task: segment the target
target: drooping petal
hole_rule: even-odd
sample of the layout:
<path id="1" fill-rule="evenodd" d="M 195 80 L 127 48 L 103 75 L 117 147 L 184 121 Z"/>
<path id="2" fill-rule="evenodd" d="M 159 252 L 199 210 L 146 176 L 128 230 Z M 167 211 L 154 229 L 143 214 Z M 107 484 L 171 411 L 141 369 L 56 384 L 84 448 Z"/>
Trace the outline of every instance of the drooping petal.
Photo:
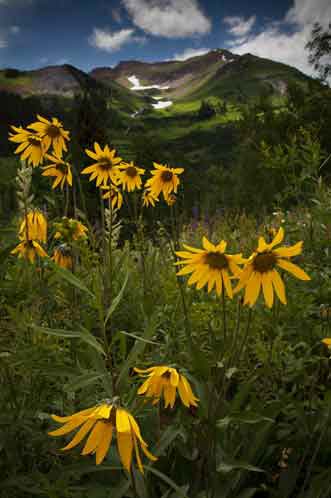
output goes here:
<path id="1" fill-rule="evenodd" d="M 245 292 L 244 303 L 249 305 L 252 306 L 254 305 L 259 295 L 261 286 L 261 274 L 256 272 L 254 272 L 248 282 L 246 286 Z"/>
<path id="2" fill-rule="evenodd" d="M 144 474 L 144 471 L 141 459 L 138 445 L 136 437 L 133 434 L 133 438 L 135 453 L 137 462 L 139 471 L 143 474 Z"/>
<path id="3" fill-rule="evenodd" d="M 128 413 L 123 409 L 118 408 L 116 411 L 116 425 L 117 433 L 129 433 L 131 432 L 130 419 L 129 421 Z"/>
<path id="4" fill-rule="evenodd" d="M 177 387 L 178 385 L 179 379 L 179 375 L 176 369 L 172 368 L 171 371 L 170 378 L 170 382 L 172 386 Z"/>
<path id="5" fill-rule="evenodd" d="M 94 452 L 95 451 L 104 432 L 104 422 L 98 420 L 93 428 L 81 453 L 82 455 L 86 455 Z"/>
<path id="6" fill-rule="evenodd" d="M 262 285 L 265 301 L 268 307 L 271 308 L 273 304 L 274 296 L 272 284 L 271 279 L 271 272 L 266 272 L 262 274 Z"/>
<path id="7" fill-rule="evenodd" d="M 280 276 L 278 272 L 274 269 L 272 272 L 272 282 L 276 293 L 281 302 L 286 305 L 287 304 L 285 288 L 283 281 Z"/>
<path id="8" fill-rule="evenodd" d="M 75 418 L 66 423 L 64 426 L 56 430 L 52 431 L 48 433 L 49 435 L 57 437 L 58 436 L 62 436 L 72 431 L 84 423 L 87 420 L 83 417 L 78 417 L 80 418 Z"/>
<path id="9" fill-rule="evenodd" d="M 63 449 L 62 447 L 62 451 L 65 451 L 73 448 L 79 444 L 92 428 L 93 426 L 96 422 L 96 420 L 90 419 L 89 419 L 85 421 L 85 422 L 79 430 L 71 441 L 71 442 L 67 444 Z"/>
<path id="10" fill-rule="evenodd" d="M 233 293 L 231 284 L 228 272 L 227 270 L 222 270 L 222 274 L 223 282 L 226 292 L 229 298 L 232 299 L 233 297 Z"/>
<path id="11" fill-rule="evenodd" d="M 130 473 L 132 459 L 133 443 L 132 436 L 131 432 L 127 433 L 128 432 L 117 432 L 117 442 L 119 455 L 122 463 L 125 469 Z"/>
<path id="12" fill-rule="evenodd" d="M 97 465 L 101 464 L 105 457 L 108 451 L 111 444 L 112 438 L 113 428 L 111 424 L 109 423 L 103 423 L 104 425 L 103 433 L 103 437 L 101 438 L 96 450 L 96 463 Z"/>

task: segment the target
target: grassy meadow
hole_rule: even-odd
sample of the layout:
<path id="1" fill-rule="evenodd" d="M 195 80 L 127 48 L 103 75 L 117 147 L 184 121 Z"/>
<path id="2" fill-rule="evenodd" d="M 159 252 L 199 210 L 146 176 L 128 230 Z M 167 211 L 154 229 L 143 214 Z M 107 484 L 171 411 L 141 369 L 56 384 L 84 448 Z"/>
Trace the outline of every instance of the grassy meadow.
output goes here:
<path id="1" fill-rule="evenodd" d="M 217 113 L 207 119 L 198 116 L 202 100 L 180 101 L 168 110 L 146 113 L 140 122 L 114 110 L 114 121 L 107 127 L 91 103 L 82 101 L 89 114 L 78 113 L 79 124 L 61 117 L 38 115 L 31 121 L 10 129 L 8 155 L 1 158 L 0 331 L 0 455 L 0 498 L 330 498 L 331 396 L 330 386 L 331 324 L 331 204 L 329 132 L 330 96 L 325 89 L 303 95 L 297 87 L 288 98 L 260 98 L 250 106 L 229 100 L 224 111 L 224 98 L 216 96 L 208 100 Z"/>

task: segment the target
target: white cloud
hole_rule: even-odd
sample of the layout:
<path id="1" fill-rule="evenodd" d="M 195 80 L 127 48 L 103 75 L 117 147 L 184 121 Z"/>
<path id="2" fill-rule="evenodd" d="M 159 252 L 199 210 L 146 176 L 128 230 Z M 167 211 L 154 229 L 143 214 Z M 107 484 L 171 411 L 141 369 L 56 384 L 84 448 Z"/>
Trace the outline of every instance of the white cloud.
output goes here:
<path id="1" fill-rule="evenodd" d="M 15 35 L 16 34 L 20 33 L 21 29 L 19 26 L 15 25 L 11 26 L 10 25 L 9 31 L 10 33 Z"/>
<path id="2" fill-rule="evenodd" d="M 135 25 L 147 33 L 168 38 L 182 38 L 206 34 L 210 32 L 211 28 L 211 21 L 204 13 L 196 0 L 122 0 L 122 2 Z"/>
<path id="3" fill-rule="evenodd" d="M 0 33 L 0 49 L 5 48 L 8 46 L 8 42 L 5 36 L 6 35 L 4 35 Z"/>
<path id="4" fill-rule="evenodd" d="M 308 53 L 305 46 L 310 37 L 312 26 L 315 21 L 318 21 L 325 25 L 331 17 L 331 4 L 329 0 L 294 0 L 294 5 L 288 11 L 285 16 L 281 21 L 276 23 L 272 22 L 256 35 L 250 36 L 245 40 L 234 39 L 229 40 L 228 44 L 233 52 L 238 54 L 251 53 L 263 57 L 273 59 L 291 65 L 308 74 L 314 74 L 314 69 L 308 64 Z"/>
<path id="5" fill-rule="evenodd" d="M 184 61 L 192 57 L 202 56 L 211 51 L 211 49 L 209 48 L 197 48 L 199 49 L 192 48 L 188 48 L 183 51 L 183 52 L 175 54 L 172 60 Z"/>
<path id="6" fill-rule="evenodd" d="M 9 27 L 8 28 L 0 29 L 0 49 L 2 49 L 8 47 L 9 43 L 10 36 L 15 35 L 17 35 L 20 31 L 20 27 L 15 25 Z"/>
<path id="7" fill-rule="evenodd" d="M 223 22 L 229 26 L 228 30 L 232 35 L 240 37 L 244 37 L 250 33 L 256 21 L 256 16 L 254 15 L 246 19 L 244 17 L 236 16 L 232 16 L 224 17 Z"/>
<path id="8" fill-rule="evenodd" d="M 327 25 L 330 20 L 331 16 L 331 4 L 329 0 L 294 0 L 294 4 L 292 8 L 287 12 L 285 19 L 287 22 L 296 23 L 302 26 L 316 22 L 319 22 L 323 25 Z"/>
<path id="9" fill-rule="evenodd" d="M 123 45 L 128 43 L 134 39 L 134 29 L 124 29 L 117 31 L 112 31 L 105 29 L 94 28 L 93 32 L 90 36 L 88 40 L 90 44 L 96 48 L 109 52 L 113 52 L 119 50 Z"/>

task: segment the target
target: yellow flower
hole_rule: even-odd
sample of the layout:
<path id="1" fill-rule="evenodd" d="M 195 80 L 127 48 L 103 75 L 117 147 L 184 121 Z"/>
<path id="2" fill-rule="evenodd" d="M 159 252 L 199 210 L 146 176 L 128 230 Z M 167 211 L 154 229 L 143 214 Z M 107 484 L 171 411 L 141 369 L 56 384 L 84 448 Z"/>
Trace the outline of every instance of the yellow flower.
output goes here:
<path id="1" fill-rule="evenodd" d="M 72 187 L 72 176 L 71 165 L 67 162 L 63 161 L 62 157 L 55 154 L 54 155 L 46 154 L 46 158 L 53 163 L 43 168 L 44 172 L 43 171 L 42 176 L 48 176 L 55 177 L 52 187 L 54 190 L 59 184 L 62 191 L 65 183 Z"/>
<path id="2" fill-rule="evenodd" d="M 145 186 L 154 196 L 159 197 L 161 191 L 166 200 L 171 192 L 177 193 L 178 188 L 180 181 L 178 175 L 184 172 L 184 168 L 171 168 L 165 165 L 154 163 L 153 162 L 155 169 L 151 171 L 152 178 L 148 179 Z"/>
<path id="3" fill-rule="evenodd" d="M 136 368 L 134 370 L 142 376 L 148 377 L 138 390 L 138 394 L 142 394 L 148 397 L 154 398 L 153 404 L 157 404 L 163 395 L 166 409 L 169 405 L 172 409 L 175 403 L 177 390 L 182 403 L 187 407 L 193 406 L 197 406 L 198 398 L 194 395 L 190 385 L 185 376 L 181 374 L 174 368 L 166 366 L 156 366 L 144 370 Z"/>
<path id="4" fill-rule="evenodd" d="M 44 215 L 41 211 L 35 209 L 28 212 L 24 217 L 20 225 L 19 232 L 19 240 L 29 240 L 40 241 L 46 243 L 47 239 L 47 221 Z"/>
<path id="5" fill-rule="evenodd" d="M 330 350 L 331 346 L 331 338 L 325 338 L 321 340 L 322 343 L 326 345 Z"/>
<path id="6" fill-rule="evenodd" d="M 21 154 L 20 159 L 23 161 L 27 160 L 29 165 L 33 165 L 35 167 L 42 164 L 45 152 L 45 148 L 42 139 L 36 134 L 31 132 L 20 127 L 10 126 L 17 134 L 9 133 L 9 141 L 15 142 L 20 144 L 13 153 L 17 154 Z"/>
<path id="7" fill-rule="evenodd" d="M 301 268 L 289 261 L 289 258 L 301 254 L 303 241 L 291 246 L 284 246 L 274 249 L 274 247 L 282 242 L 284 237 L 284 231 L 281 227 L 271 243 L 267 244 L 264 238 L 260 237 L 256 251 L 249 258 L 241 274 L 239 282 L 235 292 L 239 291 L 245 287 L 244 303 L 252 307 L 255 303 L 262 287 L 265 301 L 268 307 L 272 308 L 274 300 L 274 289 L 279 299 L 283 304 L 287 303 L 284 283 L 276 268 L 277 266 L 282 269 L 287 271 L 299 279 L 306 281 L 311 279 Z"/>
<path id="8" fill-rule="evenodd" d="M 145 170 L 134 165 L 132 161 L 128 163 L 123 162 L 120 166 L 121 171 L 119 176 L 121 184 L 123 185 L 123 190 L 127 190 L 129 192 L 133 191 L 141 188 L 142 182 L 141 175 L 145 174 Z"/>
<path id="9" fill-rule="evenodd" d="M 63 239 L 64 241 L 69 243 L 73 241 L 83 240 L 87 238 L 88 228 L 79 221 L 71 218 L 63 217 L 61 221 L 53 224 L 56 230 L 54 237 L 56 239 Z"/>
<path id="10" fill-rule="evenodd" d="M 116 435 L 118 451 L 120 459 L 125 469 L 130 473 L 134 450 L 139 470 L 143 473 L 144 471 L 140 455 L 139 444 L 144 454 L 151 460 L 154 461 L 158 459 L 147 450 L 147 444 L 142 438 L 139 426 L 133 416 L 126 410 L 118 406 L 116 401 L 105 400 L 105 402 L 67 417 L 52 416 L 54 421 L 64 424 L 63 427 L 48 433 L 52 436 L 63 436 L 79 428 L 74 437 L 62 450 L 68 450 L 77 446 L 90 432 L 81 454 L 86 455 L 95 453 L 97 465 L 101 464 L 105 457 L 111 445 L 113 434 Z"/>
<path id="11" fill-rule="evenodd" d="M 112 183 L 110 186 L 102 186 L 101 189 L 106 191 L 106 193 L 101 197 L 104 199 L 111 199 L 111 204 L 113 209 L 119 209 L 122 207 L 123 203 L 123 197 L 118 187 Z"/>
<path id="12" fill-rule="evenodd" d="M 199 249 L 184 245 L 185 251 L 180 251 L 176 252 L 177 256 L 185 260 L 176 263 L 176 265 L 187 265 L 176 274 L 180 276 L 192 273 L 188 281 L 188 285 L 196 284 L 198 290 L 208 284 L 208 293 L 215 287 L 218 295 L 221 295 L 223 287 L 230 298 L 234 297 L 231 282 L 231 273 L 236 277 L 240 274 L 241 270 L 237 265 L 243 263 L 244 261 L 240 254 L 233 255 L 225 254 L 227 243 L 223 240 L 217 245 L 211 244 L 205 236 L 202 240 L 203 249 Z"/>
<path id="13" fill-rule="evenodd" d="M 12 255 L 18 254 L 18 258 L 28 259 L 33 264 L 37 255 L 41 257 L 47 257 L 47 254 L 41 246 L 36 241 L 32 240 L 25 240 L 18 244 L 11 252 Z"/>
<path id="14" fill-rule="evenodd" d="M 54 254 L 53 252 L 52 260 L 59 266 L 63 268 L 70 269 L 68 270 L 72 269 L 72 263 L 73 263 L 71 255 L 71 251 L 69 246 L 65 244 L 61 244 L 60 246 L 54 249 Z"/>
<path id="15" fill-rule="evenodd" d="M 67 150 L 66 140 L 70 140 L 69 136 L 69 132 L 64 130 L 63 125 L 57 118 L 54 118 L 50 121 L 43 117 L 37 114 L 37 121 L 29 125 L 27 128 L 34 130 L 42 140 L 46 153 L 52 144 L 54 151 L 57 156 L 62 157 L 62 152 Z"/>
<path id="16" fill-rule="evenodd" d="M 155 207 L 155 203 L 159 201 L 159 198 L 154 194 L 150 191 L 146 189 L 147 190 L 144 190 L 142 198 L 143 202 L 143 206 L 146 207 L 152 206 Z"/>
<path id="17" fill-rule="evenodd" d="M 116 150 L 110 150 L 107 144 L 102 151 L 102 149 L 96 141 L 94 145 L 95 152 L 85 149 L 86 154 L 97 162 L 87 167 L 82 171 L 82 174 L 91 174 L 89 181 L 97 179 L 96 184 L 99 187 L 102 183 L 105 187 L 110 179 L 113 183 L 117 183 L 120 171 L 118 166 L 122 161 L 121 157 L 116 157 Z"/>

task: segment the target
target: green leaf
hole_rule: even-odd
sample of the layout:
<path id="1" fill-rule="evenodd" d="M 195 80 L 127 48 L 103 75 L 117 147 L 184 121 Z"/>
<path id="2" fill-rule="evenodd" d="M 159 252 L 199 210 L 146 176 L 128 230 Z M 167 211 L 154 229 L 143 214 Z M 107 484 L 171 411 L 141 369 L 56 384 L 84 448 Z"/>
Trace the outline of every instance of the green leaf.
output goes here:
<path id="1" fill-rule="evenodd" d="M 152 451 L 155 455 L 159 456 L 165 453 L 166 450 L 178 436 L 181 436 L 184 441 L 185 439 L 185 435 L 181 429 L 171 426 L 169 426 L 162 434 L 162 436 L 156 447 Z"/>
<path id="2" fill-rule="evenodd" d="M 145 343 L 159 346 L 162 345 L 158 342 L 154 341 L 147 339 L 146 339 L 135 334 L 124 331 L 118 331 L 119 334 L 123 334 L 130 337 L 135 339 L 139 341 L 145 342 Z"/>
<path id="3" fill-rule="evenodd" d="M 12 245 L 5 248 L 0 251 L 0 264 L 1 266 L 10 254 L 13 249 L 14 249 L 15 245 Z"/>
<path id="4" fill-rule="evenodd" d="M 251 425 L 258 424 L 262 422 L 274 422 L 274 420 L 273 419 L 255 414 L 245 413 L 244 417 L 234 415 L 225 417 L 224 418 L 217 421 L 217 426 L 219 429 L 223 429 L 228 427 L 231 423 L 242 424 L 247 424 Z"/>
<path id="5" fill-rule="evenodd" d="M 56 274 L 57 274 L 68 283 L 73 286 L 90 296 L 93 300 L 96 300 L 96 297 L 91 290 L 87 288 L 85 284 L 76 276 L 70 271 L 64 268 L 59 267 L 59 266 L 49 259 L 48 264 L 52 267 Z"/>
<path id="6" fill-rule="evenodd" d="M 152 467 L 148 466 L 145 465 L 144 468 L 153 474 L 157 477 L 158 477 L 171 487 L 173 489 L 177 492 L 177 495 L 183 498 L 188 498 L 188 497 L 184 492 L 181 487 L 177 486 L 178 485 L 167 476 L 161 472 L 157 470 Z"/>
<path id="7" fill-rule="evenodd" d="M 97 374 L 93 372 L 88 372 L 76 378 L 69 383 L 65 384 L 64 389 L 68 392 L 75 392 L 80 389 L 84 388 L 90 385 L 96 384 L 98 380 L 100 380 L 103 376 L 102 374 L 98 373 Z"/>
<path id="8" fill-rule="evenodd" d="M 258 490 L 258 488 L 247 488 L 243 492 L 242 491 L 238 497 L 239 498 L 253 498 Z"/>
<path id="9" fill-rule="evenodd" d="M 84 342 L 88 344 L 100 353 L 106 356 L 106 354 L 102 346 L 95 337 L 91 334 L 85 329 L 81 331 L 71 331 L 59 329 L 55 329 L 37 326 L 33 324 L 32 328 L 37 331 L 37 332 L 64 338 L 79 338 Z"/>
<path id="10" fill-rule="evenodd" d="M 148 340 L 153 336 L 158 325 L 158 318 L 155 317 L 158 315 L 153 315 L 150 319 L 140 340 L 136 340 L 126 360 L 123 364 L 122 368 L 118 377 L 116 387 L 120 387 L 125 381 L 128 377 L 129 368 L 134 364 L 139 356 L 143 354 L 145 348 Z"/>
<path id="11" fill-rule="evenodd" d="M 122 287 L 119 292 L 118 294 L 113 300 L 107 312 L 104 324 L 106 325 L 108 321 L 116 309 L 120 302 L 123 296 L 126 287 L 128 282 L 129 275 L 129 271 L 128 271 L 124 280 Z"/>
<path id="12" fill-rule="evenodd" d="M 262 473 L 266 471 L 258 467 L 252 465 L 246 462 L 238 461 L 234 461 L 236 462 L 223 462 L 217 466 L 217 472 L 223 473 L 225 474 L 231 472 L 235 470 L 245 470 L 253 472 L 258 472 Z"/>

